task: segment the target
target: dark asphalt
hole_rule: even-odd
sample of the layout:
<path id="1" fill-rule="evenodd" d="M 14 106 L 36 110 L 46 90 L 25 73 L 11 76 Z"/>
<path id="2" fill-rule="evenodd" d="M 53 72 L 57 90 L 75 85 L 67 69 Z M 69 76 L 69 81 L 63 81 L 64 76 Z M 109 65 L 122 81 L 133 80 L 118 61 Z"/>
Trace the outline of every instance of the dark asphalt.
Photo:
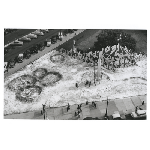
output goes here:
<path id="1" fill-rule="evenodd" d="M 57 34 L 60 30 L 61 29 L 56 29 L 54 30 L 50 30 L 49 33 L 45 33 L 44 36 L 38 36 L 38 38 L 36 39 L 32 39 L 32 41 L 30 42 L 24 42 L 23 46 L 21 47 L 15 47 L 15 49 L 11 49 L 4 57 L 4 62 L 6 62 L 10 60 L 10 59 L 14 59 L 19 54 L 24 52 L 30 48 L 35 44 L 40 43 L 38 42 L 43 42 L 45 39 L 50 38 L 55 35 L 57 35 Z M 66 30 L 64 29 L 62 30 L 60 31 L 62 31 Z"/>
<path id="2" fill-rule="evenodd" d="M 8 44 L 16 39 L 21 38 L 21 37 L 30 33 L 36 30 L 37 29 L 18 29 L 18 30 L 5 36 L 4 37 L 4 45 Z"/>

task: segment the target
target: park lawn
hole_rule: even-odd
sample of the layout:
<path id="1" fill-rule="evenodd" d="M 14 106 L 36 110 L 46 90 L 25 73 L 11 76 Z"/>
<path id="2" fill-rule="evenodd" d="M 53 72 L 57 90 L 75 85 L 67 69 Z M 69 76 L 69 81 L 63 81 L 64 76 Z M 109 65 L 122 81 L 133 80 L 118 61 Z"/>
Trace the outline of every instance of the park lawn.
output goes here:
<path id="1" fill-rule="evenodd" d="M 98 40 L 97 39 L 98 34 L 103 30 L 101 29 L 88 29 L 86 30 L 72 39 L 67 42 L 63 44 L 59 47 L 57 48 L 65 48 L 63 49 L 70 50 L 73 46 L 73 40 L 77 41 L 76 42 L 76 47 L 80 49 L 81 50 L 85 51 L 89 48 L 93 47 L 94 46 L 94 42 Z M 135 39 L 137 43 L 136 44 L 136 51 L 137 53 L 142 52 L 146 53 L 147 55 L 147 35 L 146 30 L 121 30 L 126 33 L 131 34 L 131 36 Z"/>
<path id="2" fill-rule="evenodd" d="M 73 40 L 77 41 L 76 42 L 76 47 L 84 51 L 88 49 L 88 48 L 93 46 L 94 45 L 94 41 L 96 41 L 96 35 L 98 35 L 97 32 L 99 32 L 100 29 L 88 29 L 84 31 L 67 42 L 66 42 L 60 46 L 59 45 L 58 49 L 63 48 L 67 50 L 70 50 L 73 46 Z"/>
<path id="3" fill-rule="evenodd" d="M 131 34 L 131 36 L 135 39 L 137 43 L 136 44 L 136 48 L 135 52 L 139 53 L 140 52 L 145 52 L 143 53 L 147 54 L 147 31 L 145 30 L 122 30 L 126 33 Z"/>

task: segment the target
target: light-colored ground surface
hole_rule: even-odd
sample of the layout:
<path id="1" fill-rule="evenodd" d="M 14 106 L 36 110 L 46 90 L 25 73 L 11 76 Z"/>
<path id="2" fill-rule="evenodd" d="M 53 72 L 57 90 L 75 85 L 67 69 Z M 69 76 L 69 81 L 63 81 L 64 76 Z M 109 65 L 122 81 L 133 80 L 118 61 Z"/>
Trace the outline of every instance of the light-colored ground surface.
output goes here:
<path id="1" fill-rule="evenodd" d="M 87 117 L 91 117 L 94 118 L 98 117 L 99 119 L 103 118 L 106 112 L 106 108 L 107 106 L 106 101 L 101 101 L 103 102 L 96 102 L 96 108 L 94 108 L 90 102 L 88 105 L 82 104 L 82 111 L 80 114 L 80 118 L 74 116 L 76 110 L 77 113 L 77 105 L 73 105 L 71 106 L 69 111 L 67 113 L 67 107 L 51 108 L 47 108 L 46 111 L 46 119 L 51 120 L 81 120 Z M 138 106 L 141 106 L 143 100 L 146 100 L 147 97 L 146 95 L 144 96 L 140 96 L 132 97 L 124 99 L 121 99 L 109 100 L 108 109 L 108 115 L 112 115 L 115 111 L 118 111 L 121 115 L 130 113 L 135 110 L 136 105 L 137 107 L 137 103 L 134 103 L 138 101 Z M 44 115 L 41 114 L 41 110 L 37 111 L 29 112 L 26 113 L 16 114 L 4 116 L 5 119 L 44 119 Z M 147 103 L 146 101 L 144 102 Z"/>
<path id="2" fill-rule="evenodd" d="M 102 79 L 101 83 L 96 86 L 92 83 L 91 87 L 86 87 L 79 83 L 79 89 L 75 88 L 75 82 L 81 83 L 84 79 L 82 77 L 85 73 L 93 75 L 93 67 L 91 67 L 87 70 L 80 61 L 67 56 L 65 62 L 61 64 L 55 64 L 50 61 L 50 56 L 56 52 L 52 51 L 51 52 L 43 56 L 39 59 L 33 62 L 33 64 L 27 65 L 24 69 L 13 74 L 6 78 L 5 77 L 4 99 L 5 105 L 4 110 L 4 114 L 20 113 L 23 112 L 36 110 L 40 110 L 44 102 L 48 106 L 56 107 L 68 105 L 66 104 L 70 102 L 70 105 L 84 103 L 88 98 L 88 101 L 99 101 L 106 100 L 108 96 L 111 99 L 121 98 L 139 95 L 143 95 L 147 94 L 147 75 L 146 77 L 147 62 L 146 58 L 137 63 L 139 66 L 133 66 L 126 68 L 121 68 L 117 69 L 115 74 L 104 69 L 102 71 L 110 77 L 110 81 L 105 78 Z M 21 102 L 17 101 L 15 97 L 15 93 L 10 91 L 7 87 L 8 83 L 15 78 L 24 74 L 28 74 L 32 75 L 32 72 L 38 68 L 42 68 L 40 67 L 46 68 L 50 71 L 57 71 L 63 75 L 63 79 L 58 82 L 55 86 L 44 87 L 40 96 L 36 99 L 34 103 L 30 104 L 24 104 Z M 136 78 L 130 78 L 134 76 Z M 132 110 L 132 106 L 131 107 Z"/>

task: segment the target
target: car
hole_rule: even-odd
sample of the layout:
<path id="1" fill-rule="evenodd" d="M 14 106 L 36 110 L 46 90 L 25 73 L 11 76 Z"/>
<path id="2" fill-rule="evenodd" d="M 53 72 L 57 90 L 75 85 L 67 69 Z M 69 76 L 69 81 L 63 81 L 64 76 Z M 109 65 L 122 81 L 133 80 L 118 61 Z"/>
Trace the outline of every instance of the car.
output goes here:
<path id="1" fill-rule="evenodd" d="M 4 62 L 4 73 L 7 72 L 8 72 L 8 62 Z"/>
<path id="2" fill-rule="evenodd" d="M 50 47 L 51 43 L 51 39 L 46 39 L 46 41 L 44 43 L 45 46 Z"/>
<path id="3" fill-rule="evenodd" d="M 145 118 L 146 118 L 146 112 L 148 111 L 144 110 L 138 110 L 136 111 L 131 113 L 132 118 L 136 119 Z"/>
<path id="4" fill-rule="evenodd" d="M 52 36 L 51 41 L 52 44 L 55 44 L 57 41 L 57 36 Z"/>
<path id="5" fill-rule="evenodd" d="M 26 35 L 25 37 L 33 39 L 37 39 L 37 35 L 33 34 L 29 33 L 31 34 Z"/>
<path id="6" fill-rule="evenodd" d="M 5 48 L 4 49 L 4 55 L 6 55 L 9 51 L 9 49 Z"/>
<path id="7" fill-rule="evenodd" d="M 30 50 L 26 50 L 23 54 L 23 58 L 28 59 L 32 56 L 31 55 Z"/>
<path id="8" fill-rule="evenodd" d="M 23 42 L 21 41 L 15 40 L 17 41 L 13 41 L 15 42 L 10 43 L 10 46 L 22 46 L 23 44 Z"/>
<path id="9" fill-rule="evenodd" d="M 38 50 L 40 51 L 44 50 L 45 46 L 46 45 L 42 42 L 41 41 L 38 45 L 37 43 Z"/>
<path id="10" fill-rule="evenodd" d="M 30 50 L 30 54 L 38 53 L 38 49 L 37 45 L 35 45 L 28 50 Z"/>
<path id="11" fill-rule="evenodd" d="M 22 53 L 18 55 L 15 59 L 16 62 L 18 63 L 22 63 L 23 61 L 23 53 Z"/>
<path id="12" fill-rule="evenodd" d="M 12 59 L 8 61 L 8 68 L 14 68 L 14 67 L 16 63 L 15 59 Z"/>
<path id="13" fill-rule="evenodd" d="M 125 120 L 126 118 L 124 114 L 121 114 L 117 111 L 116 111 L 110 116 L 108 116 L 108 119 L 111 120 Z"/>
<path id="14" fill-rule="evenodd" d="M 21 38 L 19 38 L 19 41 L 31 41 L 31 38 L 29 38 L 25 36 Z"/>
<path id="15" fill-rule="evenodd" d="M 45 33 L 38 31 L 40 30 L 35 30 L 37 31 L 32 32 L 32 34 L 43 36 L 44 34 Z"/>
<path id="16" fill-rule="evenodd" d="M 62 41 L 63 35 L 62 31 L 61 33 L 60 31 L 58 34 L 58 39 Z"/>
<path id="17" fill-rule="evenodd" d="M 50 31 L 47 29 L 40 29 L 41 32 L 48 33 Z"/>
<path id="18" fill-rule="evenodd" d="M 68 29 L 68 33 L 74 33 L 74 30 L 72 29 Z"/>

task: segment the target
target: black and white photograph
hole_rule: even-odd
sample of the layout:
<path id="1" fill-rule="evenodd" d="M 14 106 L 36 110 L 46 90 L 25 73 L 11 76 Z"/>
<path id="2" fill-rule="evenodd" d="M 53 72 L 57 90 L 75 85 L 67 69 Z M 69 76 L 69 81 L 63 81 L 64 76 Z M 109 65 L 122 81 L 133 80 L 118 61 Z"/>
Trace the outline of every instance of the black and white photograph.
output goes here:
<path id="1" fill-rule="evenodd" d="M 149 101 L 149 82 L 148 78 L 150 72 L 148 67 L 149 61 L 149 32 L 150 28 L 149 19 L 149 1 L 128 0 L 124 1 L 114 0 L 73 1 L 65 0 L 50 1 L 46 0 L 41 1 L 29 0 L 24 1 L 14 0 L 6 0 L 0 2 L 0 15 L 1 21 L 0 25 L 1 67 L 1 98 L 0 143 L 0 149 L 5 150 L 62 150 L 132 150 L 147 150 L 149 146 Z"/>
<path id="2" fill-rule="evenodd" d="M 4 31 L 4 78 L 4 119 L 30 119 L 53 120 L 141 120 L 146 119 L 147 90 L 147 30 L 132 30 L 110 29 L 6 29 Z"/>

